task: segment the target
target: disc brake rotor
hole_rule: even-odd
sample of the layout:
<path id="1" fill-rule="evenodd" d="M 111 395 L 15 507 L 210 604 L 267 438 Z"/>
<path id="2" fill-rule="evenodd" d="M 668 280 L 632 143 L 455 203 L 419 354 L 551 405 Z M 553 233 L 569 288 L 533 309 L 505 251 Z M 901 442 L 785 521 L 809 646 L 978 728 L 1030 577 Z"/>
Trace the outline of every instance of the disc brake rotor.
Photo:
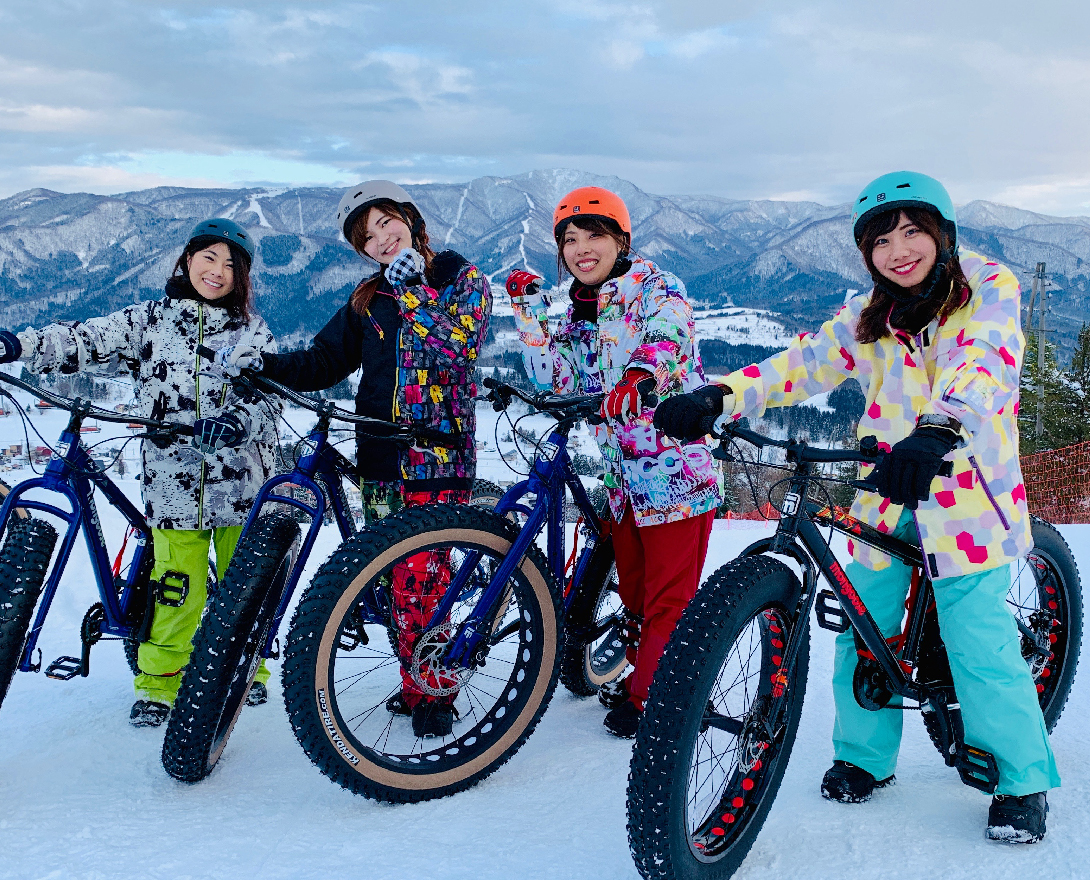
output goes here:
<path id="1" fill-rule="evenodd" d="M 456 630 L 455 626 L 448 622 L 433 628 L 421 634 L 414 648 L 410 670 L 411 679 L 423 693 L 429 696 L 444 696 L 458 693 L 473 675 L 475 668 L 459 666 L 451 667 L 444 665 L 442 659 Z"/>

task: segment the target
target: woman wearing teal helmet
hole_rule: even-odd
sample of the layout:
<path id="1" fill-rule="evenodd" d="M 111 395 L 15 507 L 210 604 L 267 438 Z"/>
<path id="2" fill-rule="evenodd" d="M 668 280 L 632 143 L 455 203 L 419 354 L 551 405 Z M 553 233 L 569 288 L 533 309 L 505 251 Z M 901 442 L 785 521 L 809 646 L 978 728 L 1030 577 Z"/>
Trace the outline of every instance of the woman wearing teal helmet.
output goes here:
<path id="1" fill-rule="evenodd" d="M 1019 465 L 1016 414 L 1024 340 L 1020 329 L 1019 286 L 1009 269 L 958 246 L 956 215 L 948 193 L 937 180 L 914 172 L 895 172 L 872 181 L 857 198 L 852 216 L 854 237 L 874 283 L 873 291 L 852 298 L 815 333 L 802 334 L 786 351 L 726 376 L 723 384 L 665 400 L 657 410 L 654 424 L 675 437 L 690 438 L 710 412 L 759 417 L 767 407 L 789 405 L 833 389 L 848 377 L 859 380 L 867 399 L 857 436 L 875 435 L 888 453 L 871 476 L 879 493 L 858 493 L 851 514 L 874 528 L 922 544 L 964 723 L 966 743 L 992 753 L 999 767 L 999 784 L 988 815 L 987 837 L 1011 843 L 1037 842 L 1045 835 L 1046 790 L 1060 784 L 1034 684 L 1021 653 L 1017 628 L 1005 602 L 1010 580 L 1009 566 L 1031 547 L 1029 514 Z M 893 780 L 901 732 L 901 712 L 864 710 L 856 701 L 852 682 L 858 655 L 851 630 L 837 638 L 833 681 L 836 716 L 833 734 L 834 760 L 821 785 L 823 797 L 843 802 L 862 802 Z M 850 578 L 886 637 L 899 631 L 912 569 L 851 541 Z M 944 459 L 952 462 L 952 476 L 938 476 Z"/>
<path id="2" fill-rule="evenodd" d="M 160 726 L 173 706 L 206 600 L 210 544 L 214 546 L 219 578 L 223 577 L 254 498 L 274 466 L 279 408 L 272 404 L 257 405 L 238 398 L 222 370 L 202 363 L 195 352 L 199 342 L 216 349 L 243 343 L 267 349 L 274 341 L 264 321 L 252 313 L 249 269 L 256 249 L 248 233 L 232 220 L 216 218 L 197 224 L 177 260 L 163 298 L 135 304 L 107 316 L 19 332 L 0 331 L 0 362 L 22 359 L 31 373 L 70 373 L 85 369 L 101 371 L 122 365 L 131 373 L 142 416 L 194 424 L 193 445 L 143 443 L 141 487 L 152 535 L 155 563 L 150 577 L 161 586 L 149 613 L 138 654 L 140 672 L 135 679 L 136 700 L 129 717 L 134 726 Z M 262 667 L 250 692 L 250 703 L 265 702 L 268 673 Z"/>

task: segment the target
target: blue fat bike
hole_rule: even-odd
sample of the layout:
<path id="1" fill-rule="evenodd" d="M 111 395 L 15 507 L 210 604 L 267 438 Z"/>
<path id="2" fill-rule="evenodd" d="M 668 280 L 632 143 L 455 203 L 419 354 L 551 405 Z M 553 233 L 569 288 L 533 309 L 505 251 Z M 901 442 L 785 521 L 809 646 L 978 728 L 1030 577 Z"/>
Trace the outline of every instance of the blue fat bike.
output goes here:
<path id="1" fill-rule="evenodd" d="M 192 433 L 192 426 L 103 411 L 82 398 L 68 399 L 0 373 L 0 382 L 29 392 L 71 415 L 41 476 L 17 484 L 8 492 L 0 511 L 0 520 L 5 538 L 0 554 L 0 705 L 16 671 L 36 672 L 42 669 L 41 651 L 36 646 L 79 533 L 83 532 L 101 599 L 87 610 L 80 628 L 81 650 L 79 656 L 61 656 L 45 667 L 46 676 L 63 681 L 89 674 L 91 647 L 101 640 L 123 640 L 130 668 L 136 674 L 136 649 L 143 630 L 149 623 L 154 602 L 175 599 L 175 585 L 149 582 L 153 564 L 151 530 L 144 516 L 112 481 L 102 466 L 93 460 L 82 441 L 80 429 L 86 419 L 142 426 L 153 440 L 166 445 Z M 119 563 L 111 564 L 94 497 L 95 488 L 123 516 L 136 543 L 126 572 L 122 574 Z M 43 490 L 61 497 L 65 505 L 26 496 L 33 490 Z M 48 515 L 64 524 L 63 538 L 54 560 L 58 531 L 51 522 L 29 512 Z"/>
<path id="2" fill-rule="evenodd" d="M 356 531 L 342 479 L 355 480 L 355 466 L 328 441 L 330 426 L 333 420 L 355 424 L 370 435 L 407 444 L 425 442 L 440 446 L 451 443 L 451 435 L 423 427 L 414 427 L 358 416 L 329 401 L 309 398 L 265 377 L 244 375 L 234 382 L 242 393 L 259 397 L 272 393 L 318 415 L 315 425 L 297 445 L 294 470 L 272 477 L 261 488 L 246 521 L 235 552 L 214 597 L 210 598 L 168 722 L 162 753 L 162 765 L 172 777 L 192 784 L 207 777 L 217 764 L 248 695 L 261 659 L 279 657 L 278 631 L 323 523 L 331 516 L 344 540 Z M 198 354 L 211 360 L 215 352 L 199 345 Z M 301 536 L 300 520 L 310 524 Z M 387 603 L 382 595 L 375 601 Z"/>
<path id="3" fill-rule="evenodd" d="M 932 743 L 965 784 L 992 793 L 1000 779 L 995 757 L 967 741 L 920 546 L 879 532 L 829 504 L 820 467 L 829 462 L 876 462 L 881 454 L 873 437 L 864 439 L 859 450 L 820 450 L 799 442 L 772 440 L 748 429 L 716 423 L 711 433 L 723 440 L 715 457 L 739 460 L 727 450 L 732 439 L 785 449 L 787 464 L 776 534 L 753 544 L 707 579 L 683 614 L 658 667 L 633 749 L 627 799 L 629 843 L 639 873 L 648 880 L 720 880 L 734 875 L 759 834 L 782 781 L 800 721 L 808 671 L 811 609 L 821 627 L 842 633 L 853 627 L 859 655 L 854 678 L 855 699 L 871 711 L 919 710 Z M 1073 556 L 1059 532 L 1047 522 L 1032 517 L 1033 550 L 1012 566 L 1007 601 L 1021 637 L 1021 650 L 1035 682 L 1047 728 L 1051 731 L 1065 706 L 1074 679 L 1082 637 L 1082 588 Z M 825 525 L 914 568 L 902 633 L 885 639 L 818 528 Z M 874 491 L 867 481 L 852 481 L 853 488 Z M 829 587 L 818 590 L 821 576 Z"/>
<path id="4" fill-rule="evenodd" d="M 358 794 L 389 802 L 417 802 L 466 790 L 507 762 L 528 738 L 549 704 L 566 657 L 568 686 L 579 695 L 593 693 L 599 684 L 617 677 L 625 667 L 624 618 L 617 601 L 612 544 L 567 455 L 569 433 L 580 420 L 596 418 L 603 395 L 534 395 L 485 379 L 494 408 L 502 411 L 516 397 L 558 421 L 548 439 L 540 444 L 527 479 L 513 485 L 491 511 L 462 505 L 434 504 L 404 509 L 349 539 L 318 572 L 296 609 L 285 648 L 285 700 L 296 735 L 311 760 L 332 780 Z M 415 737 L 409 718 L 397 711 L 402 691 L 455 707 L 455 720 L 449 736 Z M 408 584 L 418 596 L 418 632 L 415 644 L 398 652 L 398 629 L 391 624 L 389 597 Z M 564 498 L 569 491 L 580 518 L 571 555 L 566 554 Z"/>

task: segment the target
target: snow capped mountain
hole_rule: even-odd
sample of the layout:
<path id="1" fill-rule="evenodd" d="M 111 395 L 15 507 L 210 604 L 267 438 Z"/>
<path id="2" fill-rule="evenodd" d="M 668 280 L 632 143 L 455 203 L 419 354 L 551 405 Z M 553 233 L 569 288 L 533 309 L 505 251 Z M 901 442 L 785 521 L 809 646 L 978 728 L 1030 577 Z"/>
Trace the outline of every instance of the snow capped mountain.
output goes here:
<path id="1" fill-rule="evenodd" d="M 326 188 L 254 189 L 196 189 L 162 187 L 109 197 L 35 189 L 0 201 L 0 304 L 11 327 L 100 314 L 159 294 L 192 224 L 210 216 L 227 216 L 248 227 L 260 246 L 253 271 L 260 309 L 278 334 L 310 335 L 344 301 L 353 285 L 372 269 L 348 248 L 334 222 L 340 191 Z M 825 206 L 810 202 L 747 201 L 697 195 L 650 195 L 623 179 L 561 169 L 476 179 L 462 185 L 434 184 L 407 186 L 427 219 L 432 246 L 455 248 L 499 280 L 513 267 L 529 267 L 556 283 L 556 252 L 551 233 L 553 207 L 562 195 L 578 185 L 602 185 L 624 197 L 633 219 L 636 250 L 682 277 L 694 299 L 711 307 L 733 306 L 779 313 L 788 331 L 814 325 L 842 302 L 846 288 L 866 289 L 869 280 L 849 234 L 849 206 Z M 1086 312 L 1090 269 L 1090 218 L 1058 218 L 977 200 L 959 209 L 963 244 L 1005 262 L 1026 283 L 1035 263 L 1045 261 L 1053 279 L 1051 324 L 1062 348 L 1069 349 Z"/>

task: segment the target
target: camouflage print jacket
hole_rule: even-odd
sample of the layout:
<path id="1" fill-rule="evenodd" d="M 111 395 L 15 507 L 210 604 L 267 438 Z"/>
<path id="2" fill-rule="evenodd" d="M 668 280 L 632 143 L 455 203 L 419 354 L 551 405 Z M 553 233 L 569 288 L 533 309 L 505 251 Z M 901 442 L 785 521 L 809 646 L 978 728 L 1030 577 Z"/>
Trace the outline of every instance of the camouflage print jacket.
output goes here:
<path id="1" fill-rule="evenodd" d="M 275 345 L 265 321 L 255 316 L 247 321 L 205 302 L 184 295 L 136 304 L 104 317 L 78 322 L 61 322 L 19 334 L 27 369 L 35 373 L 116 372 L 120 366 L 132 373 L 141 416 L 189 423 L 232 410 L 250 424 L 250 439 L 239 449 L 227 448 L 204 458 L 183 440 L 162 450 L 145 439 L 142 448 L 143 467 L 142 488 L 149 524 L 160 529 L 205 529 L 243 524 L 262 484 L 273 473 L 280 406 L 274 402 L 248 404 L 239 399 L 222 373 L 195 354 L 198 343 L 216 349 L 250 340 L 261 350 Z M 167 290 L 177 294 L 183 285 L 173 284 Z"/>

